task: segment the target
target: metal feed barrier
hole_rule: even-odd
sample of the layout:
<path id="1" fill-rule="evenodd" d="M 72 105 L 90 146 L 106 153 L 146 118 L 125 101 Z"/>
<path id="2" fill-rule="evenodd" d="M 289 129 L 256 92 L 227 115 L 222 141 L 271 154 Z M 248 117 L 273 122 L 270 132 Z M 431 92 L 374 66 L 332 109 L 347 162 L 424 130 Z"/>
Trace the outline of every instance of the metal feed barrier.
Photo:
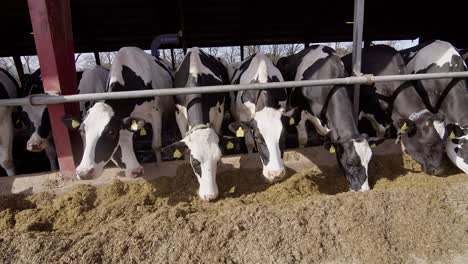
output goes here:
<path id="1" fill-rule="evenodd" d="M 84 101 L 90 101 L 109 100 L 146 97 L 163 96 L 203 93 L 231 92 L 235 91 L 248 90 L 274 89 L 326 85 L 347 85 L 366 84 L 368 85 L 379 82 L 404 81 L 431 79 L 458 78 L 468 78 L 468 71 L 466 72 L 428 73 L 424 74 L 391 75 L 383 76 L 365 75 L 357 77 L 351 77 L 330 79 L 299 81 L 294 81 L 258 84 L 223 85 L 180 88 L 168 88 L 153 90 L 144 90 L 87 94 L 65 95 L 32 95 L 28 97 L 13 99 L 6 99 L 0 100 L 0 106 L 48 105 L 68 103 Z"/>

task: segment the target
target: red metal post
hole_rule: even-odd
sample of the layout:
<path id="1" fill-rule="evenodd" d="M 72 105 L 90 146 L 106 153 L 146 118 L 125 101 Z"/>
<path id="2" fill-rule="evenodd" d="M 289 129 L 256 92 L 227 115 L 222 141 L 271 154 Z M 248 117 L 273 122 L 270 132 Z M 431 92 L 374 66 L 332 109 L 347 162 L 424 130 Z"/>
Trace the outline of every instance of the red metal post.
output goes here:
<path id="1" fill-rule="evenodd" d="M 67 95 L 68 94 L 77 94 L 77 83 L 74 56 L 74 47 L 71 22 L 71 13 L 69 0 L 28 0 L 29 9 L 37 52 L 41 69 L 41 73 L 44 87 L 46 93 Z M 51 121 L 53 135 L 56 147 L 60 169 L 62 176 L 68 178 L 74 177 L 75 170 L 70 133 L 60 121 L 65 112 L 77 115 L 79 114 L 79 108 L 77 103 L 66 105 L 49 105 L 48 109 Z"/>

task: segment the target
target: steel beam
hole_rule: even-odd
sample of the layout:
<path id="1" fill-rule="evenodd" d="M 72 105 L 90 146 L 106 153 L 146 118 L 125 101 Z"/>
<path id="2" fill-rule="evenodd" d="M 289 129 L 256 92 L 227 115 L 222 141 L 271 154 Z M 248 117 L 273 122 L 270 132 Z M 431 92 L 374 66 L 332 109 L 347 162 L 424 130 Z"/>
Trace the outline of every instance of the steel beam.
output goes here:
<path id="1" fill-rule="evenodd" d="M 244 61 L 244 47 L 242 44 L 240 47 L 240 53 L 241 61 Z"/>
<path id="2" fill-rule="evenodd" d="M 354 0 L 354 12 L 353 35 L 353 39 L 352 62 L 352 74 L 355 76 L 361 76 L 361 66 L 362 44 L 363 29 L 364 15 L 364 8 L 365 0 Z M 357 120 L 359 113 L 359 99 L 360 87 L 359 83 L 354 85 L 353 102 L 353 108 L 356 119 Z"/>
<path id="3" fill-rule="evenodd" d="M 77 81 L 74 57 L 74 47 L 71 23 L 71 17 L 70 4 L 69 0 L 28 0 L 29 9 L 36 48 L 39 60 L 44 89 L 47 94 L 57 95 L 64 95 L 77 94 Z M 63 177 L 68 178 L 74 177 L 75 173 L 75 165 L 73 156 L 71 138 L 68 129 L 61 124 L 61 119 L 65 113 L 78 115 L 79 111 L 78 104 L 72 104 L 65 106 L 61 104 L 48 105 L 48 110 L 51 122 L 53 135 L 61 173 Z"/>
<path id="4" fill-rule="evenodd" d="M 101 61 L 100 59 L 99 52 L 95 52 L 97 51 L 93 52 L 96 64 L 97 65 L 101 65 Z"/>

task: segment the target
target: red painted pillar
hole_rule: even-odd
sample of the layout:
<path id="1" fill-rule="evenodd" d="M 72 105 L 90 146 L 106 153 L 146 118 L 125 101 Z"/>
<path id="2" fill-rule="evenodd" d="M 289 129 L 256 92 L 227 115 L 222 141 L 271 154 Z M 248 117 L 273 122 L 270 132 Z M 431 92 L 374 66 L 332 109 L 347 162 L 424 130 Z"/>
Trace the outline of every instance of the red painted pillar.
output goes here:
<path id="1" fill-rule="evenodd" d="M 60 94 L 65 95 L 77 93 L 77 83 L 74 56 L 74 48 L 71 21 L 71 13 L 69 0 L 28 0 L 29 9 L 37 52 L 41 69 L 42 78 L 45 91 L 50 94 Z M 75 166 L 72 149 L 71 138 L 69 132 L 61 122 L 61 119 L 65 112 L 76 115 L 80 114 L 78 104 L 74 104 L 60 105 L 49 105 L 48 108 L 52 126 L 52 130 L 57 152 L 60 169 L 62 176 L 66 178 L 72 178 L 75 174 Z"/>

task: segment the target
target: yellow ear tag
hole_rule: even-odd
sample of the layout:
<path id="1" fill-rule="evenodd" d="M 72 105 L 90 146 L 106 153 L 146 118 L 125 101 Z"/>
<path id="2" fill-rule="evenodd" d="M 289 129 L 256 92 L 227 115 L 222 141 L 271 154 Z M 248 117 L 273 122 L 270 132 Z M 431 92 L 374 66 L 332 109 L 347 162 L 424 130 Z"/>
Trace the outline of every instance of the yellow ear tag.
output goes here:
<path id="1" fill-rule="evenodd" d="M 374 143 L 373 144 L 372 143 L 370 147 L 372 148 L 375 148 L 376 146 L 376 144 Z"/>
<path id="2" fill-rule="evenodd" d="M 136 121 L 137 120 L 132 120 L 131 129 L 133 131 L 137 131 L 138 129 L 138 125 Z"/>
<path id="3" fill-rule="evenodd" d="M 226 146 L 228 150 L 233 149 L 234 148 L 234 144 L 230 141 L 229 140 Z"/>
<path id="4" fill-rule="evenodd" d="M 174 159 L 175 158 L 179 158 L 182 157 L 182 153 L 177 149 L 176 149 L 173 154 Z"/>
<path id="5" fill-rule="evenodd" d="M 405 133 L 407 129 L 407 126 L 406 121 L 401 127 L 400 129 L 402 133 Z"/>
<path id="6" fill-rule="evenodd" d="M 144 129 L 146 128 L 142 128 L 140 131 L 140 136 L 146 136 L 147 134 L 146 130 Z"/>
<path id="7" fill-rule="evenodd" d="M 295 121 L 293 117 L 291 117 L 289 121 L 289 125 L 294 125 L 295 123 Z"/>
<path id="8" fill-rule="evenodd" d="M 237 131 L 236 132 L 236 137 L 244 137 L 244 129 L 243 131 L 242 127 L 239 127 Z"/>
<path id="9" fill-rule="evenodd" d="M 331 154 L 332 153 L 335 153 L 336 151 L 334 146 L 332 144 L 329 150 Z"/>
<path id="10" fill-rule="evenodd" d="M 77 121 L 73 119 L 72 118 L 71 124 L 72 128 L 76 128 L 80 126 L 80 123 Z"/>
<path id="11" fill-rule="evenodd" d="M 450 139 L 455 139 L 456 136 L 455 135 L 453 131 L 452 131 L 449 136 Z"/>
<path id="12" fill-rule="evenodd" d="M 19 124 L 20 123 L 20 119 L 17 119 L 16 122 L 16 124 Z"/>

